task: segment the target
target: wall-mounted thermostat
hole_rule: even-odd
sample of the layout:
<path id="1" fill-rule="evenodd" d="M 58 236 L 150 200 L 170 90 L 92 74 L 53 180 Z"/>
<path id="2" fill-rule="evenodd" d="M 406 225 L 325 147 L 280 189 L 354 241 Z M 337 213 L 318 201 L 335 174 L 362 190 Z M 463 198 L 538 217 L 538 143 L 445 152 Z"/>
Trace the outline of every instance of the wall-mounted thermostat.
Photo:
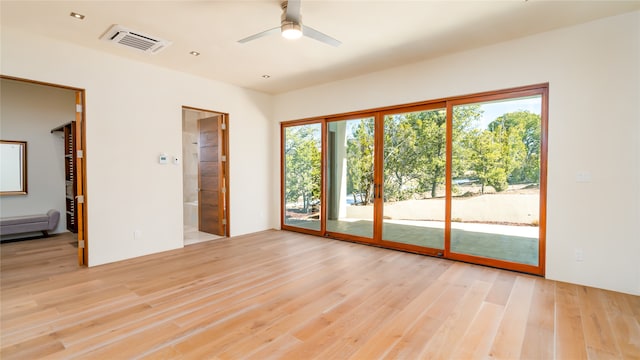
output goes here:
<path id="1" fill-rule="evenodd" d="M 169 158 L 167 154 L 162 153 L 162 154 L 159 155 L 159 164 L 168 164 L 169 160 Z"/>

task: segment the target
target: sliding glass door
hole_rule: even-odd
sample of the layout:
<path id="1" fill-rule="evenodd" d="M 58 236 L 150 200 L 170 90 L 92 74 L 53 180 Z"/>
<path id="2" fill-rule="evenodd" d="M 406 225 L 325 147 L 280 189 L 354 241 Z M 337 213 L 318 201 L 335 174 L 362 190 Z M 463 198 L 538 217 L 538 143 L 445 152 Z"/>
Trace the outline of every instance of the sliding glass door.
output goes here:
<path id="1" fill-rule="evenodd" d="M 358 239 L 370 242 L 374 236 L 374 202 L 377 193 L 374 182 L 375 130 L 374 117 L 361 117 L 361 118 L 331 121 L 327 123 L 327 180 L 326 184 L 327 194 L 326 232 L 335 233 L 342 237 Z"/>
<path id="2" fill-rule="evenodd" d="M 426 108 L 407 112 L 395 112 L 384 115 L 382 171 L 383 182 L 382 191 L 382 241 L 395 243 L 399 246 L 411 250 L 420 250 L 441 256 L 444 250 L 445 214 L 446 138 L 446 110 L 444 104 L 433 104 Z"/>
<path id="3" fill-rule="evenodd" d="M 534 94 L 529 96 L 482 101 L 468 100 L 452 106 L 453 120 L 452 127 L 451 212 L 450 249 L 452 257 L 465 260 L 472 259 L 493 265 L 507 262 L 516 264 L 516 269 L 534 268 L 540 266 L 541 166 L 542 94 Z"/>
<path id="4" fill-rule="evenodd" d="M 285 225 L 305 230 L 316 232 L 321 232 L 321 215 L 322 161 L 322 123 L 312 123 L 282 128 L 282 143 L 283 179 L 282 188 L 284 216 L 283 221 Z"/>
<path id="5" fill-rule="evenodd" d="M 474 95 L 327 118 L 300 121 L 282 125 L 282 228 L 319 235 L 538 274 L 544 274 L 544 254 L 545 242 L 547 85 L 540 85 Z"/>

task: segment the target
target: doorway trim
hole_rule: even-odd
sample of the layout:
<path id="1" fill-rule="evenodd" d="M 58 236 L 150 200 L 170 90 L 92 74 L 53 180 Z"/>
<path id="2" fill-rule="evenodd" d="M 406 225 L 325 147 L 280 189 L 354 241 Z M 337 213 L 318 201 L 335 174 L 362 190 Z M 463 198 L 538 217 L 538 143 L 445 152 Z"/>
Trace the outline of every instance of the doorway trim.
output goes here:
<path id="1" fill-rule="evenodd" d="M 224 158 L 222 161 L 222 165 L 224 184 L 220 184 L 220 189 L 224 194 L 224 200 L 225 204 L 223 220 L 223 224 L 225 237 L 231 237 L 230 228 L 230 192 L 229 169 L 230 156 L 229 151 L 229 115 L 230 114 L 218 111 L 205 109 L 183 105 L 181 110 L 203 112 L 219 115 L 222 117 L 222 124 L 220 129 L 222 134 L 221 139 L 222 141 L 221 148 Z"/>
<path id="2" fill-rule="evenodd" d="M 58 84 L 11 76 L 0 74 L 1 79 L 11 80 L 38 85 L 63 89 L 71 90 L 75 92 L 75 97 L 76 113 L 75 117 L 77 134 L 76 143 L 78 152 L 76 154 L 76 166 L 77 186 L 76 193 L 78 214 L 77 223 L 78 266 L 88 266 L 89 243 L 88 238 L 87 213 L 88 203 L 86 176 L 86 128 L 85 124 L 86 120 L 86 93 L 85 89 Z"/>

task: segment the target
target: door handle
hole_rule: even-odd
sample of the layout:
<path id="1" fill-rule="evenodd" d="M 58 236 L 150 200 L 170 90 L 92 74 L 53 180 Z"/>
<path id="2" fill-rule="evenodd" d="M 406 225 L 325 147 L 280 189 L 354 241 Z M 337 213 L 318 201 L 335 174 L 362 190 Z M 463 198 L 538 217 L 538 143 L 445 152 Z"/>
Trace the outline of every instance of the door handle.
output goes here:
<path id="1" fill-rule="evenodd" d="M 381 198 L 381 184 L 374 184 L 374 198 Z"/>

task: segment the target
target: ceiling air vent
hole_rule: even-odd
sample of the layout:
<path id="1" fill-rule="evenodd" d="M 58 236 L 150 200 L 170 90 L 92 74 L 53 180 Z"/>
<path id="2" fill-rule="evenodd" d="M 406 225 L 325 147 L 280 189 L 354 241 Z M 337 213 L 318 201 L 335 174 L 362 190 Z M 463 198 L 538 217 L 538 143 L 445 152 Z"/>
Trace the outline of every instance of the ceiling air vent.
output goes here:
<path id="1" fill-rule="evenodd" d="M 101 39 L 144 52 L 154 54 L 159 52 L 171 44 L 171 42 L 164 40 L 133 30 L 125 28 L 119 25 L 112 25 L 109 29 L 101 38 Z"/>

